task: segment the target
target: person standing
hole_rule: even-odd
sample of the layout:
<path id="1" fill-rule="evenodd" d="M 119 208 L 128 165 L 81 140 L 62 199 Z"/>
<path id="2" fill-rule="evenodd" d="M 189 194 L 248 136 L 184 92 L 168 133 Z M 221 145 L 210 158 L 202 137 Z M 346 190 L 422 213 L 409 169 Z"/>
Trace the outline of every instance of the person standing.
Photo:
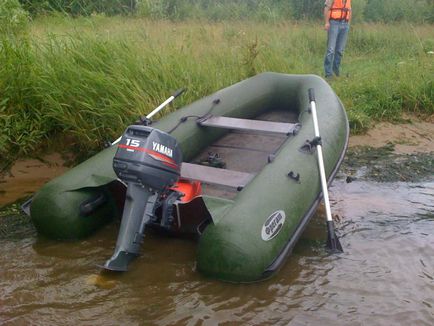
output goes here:
<path id="1" fill-rule="evenodd" d="M 351 14 L 351 0 L 326 0 L 324 9 L 325 27 L 324 27 L 328 34 L 327 47 L 324 63 L 325 77 L 330 79 L 334 73 L 338 77 L 340 74 L 340 65 L 347 40 L 348 34 L 350 28 Z"/>

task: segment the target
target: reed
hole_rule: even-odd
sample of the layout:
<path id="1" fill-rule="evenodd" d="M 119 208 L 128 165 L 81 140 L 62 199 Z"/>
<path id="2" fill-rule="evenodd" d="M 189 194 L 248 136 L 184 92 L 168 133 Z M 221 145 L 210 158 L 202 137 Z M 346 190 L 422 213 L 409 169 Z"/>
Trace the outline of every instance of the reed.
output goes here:
<path id="1" fill-rule="evenodd" d="M 28 32 L 20 36 L 1 36 L 0 51 L 0 154 L 6 162 L 37 152 L 47 143 L 58 144 L 57 139 L 67 140 L 67 150 L 88 155 L 101 149 L 104 141 L 117 138 L 128 123 L 149 112 L 167 97 L 170 92 L 180 87 L 187 87 L 189 91 L 176 102 L 176 106 L 182 106 L 208 94 L 257 73 L 268 71 L 300 74 L 311 73 L 322 75 L 322 65 L 326 36 L 319 23 L 284 23 L 272 24 L 253 22 L 241 22 L 213 23 L 197 21 L 180 22 L 156 21 L 135 18 L 94 16 L 74 19 L 58 15 L 35 19 L 31 24 Z M 361 132 L 379 120 L 398 121 L 404 112 L 427 116 L 434 114 L 433 75 L 433 55 L 427 52 L 434 51 L 434 34 L 431 25 L 413 26 L 407 24 L 391 25 L 362 25 L 353 25 L 343 65 L 343 76 L 330 82 L 346 107 L 353 132 Z"/>

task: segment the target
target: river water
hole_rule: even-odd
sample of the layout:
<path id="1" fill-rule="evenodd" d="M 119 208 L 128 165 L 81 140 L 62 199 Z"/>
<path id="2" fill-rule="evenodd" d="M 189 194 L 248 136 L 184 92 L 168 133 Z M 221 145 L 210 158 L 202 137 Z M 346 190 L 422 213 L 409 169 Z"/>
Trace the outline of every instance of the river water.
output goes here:
<path id="1" fill-rule="evenodd" d="M 342 179 L 336 179 L 331 190 L 332 209 L 338 233 L 345 253 L 331 255 L 323 248 L 326 236 L 323 210 L 319 209 L 285 265 L 275 276 L 266 281 L 250 285 L 229 284 L 205 278 L 195 270 L 195 243 L 187 239 L 163 238 L 157 235 L 147 235 L 142 254 L 132 265 L 129 272 L 120 275 L 102 274 L 96 265 L 111 256 L 117 234 L 117 225 L 110 225 L 88 239 L 76 242 L 56 242 L 38 237 L 27 217 L 20 214 L 14 205 L 0 212 L 0 324 L 7 325 L 289 325 L 434 325 L 434 180 L 417 183 L 379 183 L 363 180 L 347 183 Z"/>

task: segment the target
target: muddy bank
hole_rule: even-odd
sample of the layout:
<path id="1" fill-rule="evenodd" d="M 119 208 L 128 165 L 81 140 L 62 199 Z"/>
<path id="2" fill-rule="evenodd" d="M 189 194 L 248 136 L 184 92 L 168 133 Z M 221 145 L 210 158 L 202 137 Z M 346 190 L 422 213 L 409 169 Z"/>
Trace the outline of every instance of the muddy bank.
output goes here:
<path id="1" fill-rule="evenodd" d="M 434 174 L 433 160 L 434 154 L 434 121 L 413 121 L 412 123 L 395 125 L 388 123 L 381 123 L 363 135 L 350 136 L 350 147 L 341 170 L 341 177 L 349 177 L 349 181 L 359 178 L 371 179 L 377 181 L 397 181 L 414 182 Z M 32 194 L 49 180 L 64 173 L 68 168 L 64 155 L 53 153 L 38 159 L 29 159 L 17 161 L 8 173 L 0 174 L 0 207 Z"/>
<path id="2" fill-rule="evenodd" d="M 341 168 L 341 175 L 347 176 L 347 181 L 349 182 L 359 179 L 371 180 L 379 182 L 417 182 L 434 176 L 434 121 L 414 121 L 410 123 L 394 125 L 390 123 L 380 123 L 375 127 L 363 135 L 358 135 L 350 137 L 350 145 L 344 162 Z"/>
<path id="3" fill-rule="evenodd" d="M 349 148 L 344 161 L 341 167 L 340 175 L 345 177 L 348 183 L 357 180 L 370 180 L 380 182 L 417 182 L 432 178 L 434 174 L 434 152 L 424 153 L 402 154 L 396 153 L 396 144 L 389 143 L 382 147 L 360 146 Z"/>
<path id="4" fill-rule="evenodd" d="M 393 152 L 396 154 L 404 154 L 427 153 L 434 152 L 434 117 L 428 121 L 413 121 L 409 123 L 403 124 L 380 123 L 366 133 L 367 134 L 351 136 L 349 146 L 352 148 L 360 146 L 368 146 L 376 148 L 385 146 L 392 143 L 394 146 Z"/>
<path id="5" fill-rule="evenodd" d="M 67 171 L 66 161 L 64 157 L 57 153 L 53 153 L 44 156 L 38 159 L 27 159 L 17 161 L 8 172 L 4 172 L 0 177 L 0 206 L 16 201 L 18 199 L 29 196 L 42 186 L 44 184 L 55 177 L 60 175 Z"/>

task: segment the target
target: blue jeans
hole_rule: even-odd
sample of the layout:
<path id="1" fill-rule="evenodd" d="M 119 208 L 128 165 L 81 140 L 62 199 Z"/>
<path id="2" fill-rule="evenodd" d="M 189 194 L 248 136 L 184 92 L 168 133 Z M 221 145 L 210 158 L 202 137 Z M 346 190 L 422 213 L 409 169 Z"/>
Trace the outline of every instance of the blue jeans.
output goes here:
<path id="1" fill-rule="evenodd" d="M 334 72 L 337 77 L 340 73 L 340 66 L 341 60 L 345 47 L 350 26 L 348 22 L 344 21 L 340 21 L 330 20 L 330 27 L 328 31 L 327 51 L 324 62 L 325 77 L 331 77 L 333 72 Z"/>

